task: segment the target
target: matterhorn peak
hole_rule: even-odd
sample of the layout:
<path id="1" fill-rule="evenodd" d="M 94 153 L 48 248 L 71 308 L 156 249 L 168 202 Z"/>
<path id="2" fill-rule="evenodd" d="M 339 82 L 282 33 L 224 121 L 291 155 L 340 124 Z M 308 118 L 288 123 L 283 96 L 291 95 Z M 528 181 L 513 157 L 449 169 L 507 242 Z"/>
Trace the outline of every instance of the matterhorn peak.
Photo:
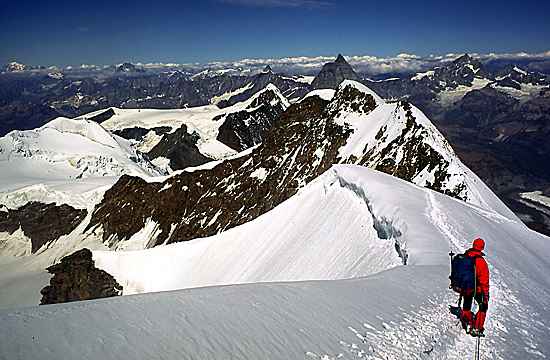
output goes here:
<path id="1" fill-rule="evenodd" d="M 472 62 L 473 58 L 467 53 L 464 53 L 464 54 L 460 56 L 453 61 L 456 63 L 468 63 Z"/>
<path id="2" fill-rule="evenodd" d="M 337 59 L 336 57 L 335 63 L 345 64 L 349 64 L 348 63 L 342 54 L 338 54 Z"/>
<path id="3" fill-rule="evenodd" d="M 345 80 L 351 80 L 360 81 L 359 77 L 350 65 L 340 53 L 334 62 L 326 63 L 313 81 L 311 86 L 315 89 L 336 89 L 341 82 Z"/>
<path id="4" fill-rule="evenodd" d="M 262 73 L 273 73 L 273 71 L 270 65 L 266 65 L 264 69 L 263 68 Z"/>

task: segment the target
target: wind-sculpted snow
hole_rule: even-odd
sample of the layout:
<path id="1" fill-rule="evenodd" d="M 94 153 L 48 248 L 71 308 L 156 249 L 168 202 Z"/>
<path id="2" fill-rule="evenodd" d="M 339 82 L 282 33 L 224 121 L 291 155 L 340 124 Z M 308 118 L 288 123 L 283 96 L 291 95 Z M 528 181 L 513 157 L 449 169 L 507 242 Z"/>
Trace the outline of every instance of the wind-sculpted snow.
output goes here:
<path id="1" fill-rule="evenodd" d="M 486 333 L 481 346 L 483 359 L 543 359 L 550 355 L 549 332 L 550 281 L 547 276 L 550 266 L 550 242 L 547 237 L 531 231 L 517 220 L 360 166 L 337 165 L 275 209 L 251 222 L 210 238 L 175 244 L 137 252 L 94 252 L 95 265 L 113 273 L 122 286 L 134 285 L 134 291 L 171 289 L 186 282 L 193 286 L 234 282 L 239 278 L 244 281 L 303 280 L 308 278 L 331 279 L 353 276 L 357 279 L 284 283 L 260 283 L 193 289 L 0 312 L 0 355 L 10 359 L 78 357 L 84 359 L 115 359 L 121 354 L 134 359 L 146 359 L 161 356 L 168 359 L 264 358 L 269 359 L 464 359 L 472 357 L 476 341 L 464 333 L 446 307 L 457 299 L 448 288 L 448 251 L 464 251 L 478 235 L 487 241 L 486 251 L 491 273 L 491 292 Z M 373 219 L 386 219 L 397 231 L 384 240 L 378 236 Z M 409 255 L 408 265 L 402 266 L 391 239 L 398 239 Z M 378 272 L 366 277 L 358 277 L 369 272 Z"/>

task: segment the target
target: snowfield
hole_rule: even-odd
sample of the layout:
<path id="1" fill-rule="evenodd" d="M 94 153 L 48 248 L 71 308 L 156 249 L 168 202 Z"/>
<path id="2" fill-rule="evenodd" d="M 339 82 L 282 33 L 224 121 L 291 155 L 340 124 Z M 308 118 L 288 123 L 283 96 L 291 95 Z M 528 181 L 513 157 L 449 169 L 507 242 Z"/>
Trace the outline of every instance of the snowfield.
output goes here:
<path id="1" fill-rule="evenodd" d="M 142 177 L 160 175 L 159 171 L 132 148 L 128 141 L 109 132 L 100 125 L 91 121 L 62 118 L 57 118 L 38 129 L 22 131 L 13 131 L 0 139 L 0 191 L 11 191 L 19 189 L 24 186 L 35 185 L 42 182 L 51 181 L 55 182 L 97 177 L 117 177 L 124 173 Z"/>
<path id="2" fill-rule="evenodd" d="M 115 115 L 101 124 L 106 130 L 113 131 L 137 127 L 148 129 L 159 127 L 171 127 L 171 133 L 185 124 L 189 134 L 196 133 L 200 137 L 197 146 L 202 154 L 216 160 L 223 159 L 236 154 L 235 150 L 217 140 L 220 126 L 224 123 L 227 114 L 242 111 L 252 111 L 256 109 L 248 107 L 266 91 L 273 91 L 285 109 L 290 105 L 288 101 L 276 86 L 269 83 L 265 88 L 254 95 L 247 100 L 226 108 L 220 109 L 215 104 L 190 108 L 180 109 L 125 109 L 113 108 Z M 143 150 L 149 150 L 157 144 L 161 138 L 154 135 L 154 131 L 150 131 L 143 143 L 139 145 Z M 88 118 L 96 113 L 81 116 L 81 118 Z M 246 86 L 238 91 L 243 92 L 247 90 Z M 230 97 L 240 92 L 235 92 L 226 96 Z M 224 99 L 222 95 L 218 102 Z"/>
<path id="3" fill-rule="evenodd" d="M 363 167 L 348 165 L 334 167 L 278 207 L 253 221 L 213 237 L 139 251 L 114 252 L 94 251 L 97 265 L 114 275 L 125 287 L 125 294 L 201 286 L 256 282 L 251 284 L 201 288 L 13 310 L 0 311 L 0 357 L 12 359 L 44 358 L 121 359 L 179 358 L 204 359 L 234 358 L 239 359 L 355 359 L 465 359 L 473 356 L 474 340 L 462 333 L 446 307 L 458 298 L 448 289 L 449 251 L 463 251 L 477 235 L 486 239 L 491 275 L 491 297 L 486 328 L 489 336 L 482 340 L 482 359 L 543 359 L 550 355 L 549 331 L 550 283 L 550 239 L 530 230 L 517 219 L 466 203 Z M 290 280 L 306 282 L 278 283 Z"/>

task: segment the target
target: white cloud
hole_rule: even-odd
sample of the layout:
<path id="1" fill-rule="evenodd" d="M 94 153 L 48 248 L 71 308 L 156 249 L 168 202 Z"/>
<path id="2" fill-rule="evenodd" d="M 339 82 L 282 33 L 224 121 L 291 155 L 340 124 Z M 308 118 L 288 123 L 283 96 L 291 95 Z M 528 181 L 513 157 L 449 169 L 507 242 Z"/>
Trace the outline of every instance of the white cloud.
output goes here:
<path id="1" fill-rule="evenodd" d="M 275 72 L 281 72 L 291 74 L 308 74 L 313 75 L 317 73 L 325 63 L 335 60 L 337 54 L 332 55 L 304 56 L 273 58 L 248 58 L 232 61 L 215 61 L 207 63 L 188 63 L 184 64 L 170 63 L 138 63 L 139 66 L 152 69 L 159 68 L 181 68 L 193 72 L 199 72 L 205 70 L 235 69 L 237 73 L 246 74 L 260 72 L 266 65 L 270 65 Z M 432 54 L 425 56 L 407 53 L 401 53 L 394 56 L 386 57 L 381 57 L 370 55 L 344 55 L 347 60 L 357 72 L 373 75 L 388 73 L 412 73 L 426 70 L 453 60 L 462 55 L 462 53 L 449 53 L 444 55 Z M 470 55 L 483 61 L 502 59 L 535 60 L 550 59 L 550 51 L 536 53 L 519 52 L 515 53 L 490 53 L 484 54 L 470 53 Z"/>

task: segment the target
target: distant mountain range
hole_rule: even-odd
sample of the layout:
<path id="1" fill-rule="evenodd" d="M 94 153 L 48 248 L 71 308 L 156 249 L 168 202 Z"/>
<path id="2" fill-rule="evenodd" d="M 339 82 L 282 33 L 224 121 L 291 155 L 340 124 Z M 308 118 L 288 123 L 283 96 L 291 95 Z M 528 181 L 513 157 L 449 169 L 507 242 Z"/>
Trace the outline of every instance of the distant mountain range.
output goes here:
<path id="1" fill-rule="evenodd" d="M 437 62 L 438 66 L 418 73 L 389 77 L 377 76 L 376 80 L 355 71 L 341 54 L 334 62 L 326 63 L 315 77 L 277 73 L 269 65 L 250 76 L 233 68 L 201 71 L 187 71 L 183 68 L 167 71 L 152 71 L 147 67 L 126 63 L 100 71 L 82 73 L 56 70 L 40 71 L 25 71 L 25 65 L 11 65 L 13 72 L 0 74 L 0 135 L 15 129 L 30 129 L 35 128 L 58 116 L 73 117 L 112 107 L 120 110 L 153 108 L 172 109 L 212 105 L 218 108 L 228 108 L 249 98 L 261 91 L 269 84 L 273 84 L 290 104 L 314 89 L 335 89 L 343 79 L 358 80 L 386 99 L 394 101 L 405 99 L 423 111 L 447 137 L 461 159 L 533 227 L 540 231 L 550 233 L 550 217 L 546 211 L 540 211 L 540 204 L 532 204 L 519 195 L 524 192 L 543 191 L 550 188 L 550 146 L 546 140 L 550 134 L 550 81 L 548 75 L 523 68 L 524 60 L 515 64 L 501 60 L 482 61 L 466 54 L 449 61 Z M 220 137 L 231 143 L 234 150 L 241 150 L 259 141 L 262 132 L 271 125 L 281 110 L 268 113 L 258 109 L 256 130 L 248 126 L 234 114 L 221 128 Z M 185 130 L 179 138 L 174 134 L 162 141 L 163 152 L 149 147 L 145 150 L 158 155 L 170 153 L 168 143 L 178 143 L 186 149 L 193 149 L 195 140 L 186 136 Z M 132 141 L 149 142 L 155 137 L 161 137 L 162 128 L 154 129 L 154 134 L 145 129 L 119 128 L 119 134 L 130 137 Z M 167 160 L 175 170 L 194 163 L 201 163 L 213 157 L 198 154 L 177 165 L 171 160 Z M 103 117 L 109 117 L 108 112 L 101 112 Z M 180 150 L 171 154 L 181 154 Z"/>

